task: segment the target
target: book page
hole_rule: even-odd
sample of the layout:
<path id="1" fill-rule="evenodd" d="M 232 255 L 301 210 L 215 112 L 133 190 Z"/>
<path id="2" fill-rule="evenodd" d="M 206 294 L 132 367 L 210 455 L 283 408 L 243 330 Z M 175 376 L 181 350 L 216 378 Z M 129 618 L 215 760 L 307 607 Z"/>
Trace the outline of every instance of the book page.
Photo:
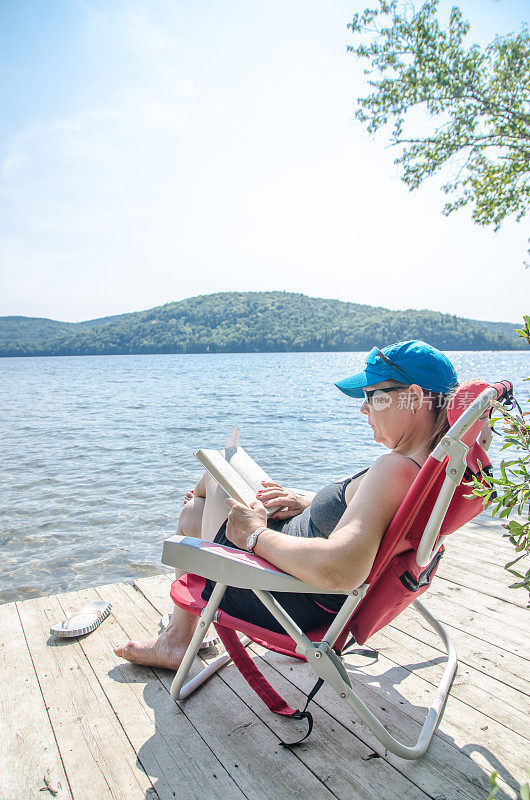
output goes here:
<path id="1" fill-rule="evenodd" d="M 224 491 L 238 501 L 248 505 L 256 499 L 256 492 L 262 487 L 261 482 L 271 480 L 269 476 L 241 446 L 235 446 L 221 451 L 206 449 L 199 450 L 195 455 Z M 271 516 L 283 507 L 280 504 L 267 507 L 267 516 Z"/>
<path id="2" fill-rule="evenodd" d="M 254 495 L 260 489 L 262 489 L 262 481 L 271 481 L 270 477 L 263 469 L 241 446 L 237 446 L 230 451 L 225 450 L 225 457 L 234 468 L 254 491 Z M 269 517 L 273 515 L 282 508 L 281 504 L 267 506 L 267 514 Z"/>
<path id="3" fill-rule="evenodd" d="M 201 449 L 195 454 L 198 459 L 216 480 L 219 484 L 232 498 L 245 505 L 249 505 L 256 499 L 255 492 L 245 480 L 223 456 L 218 450 L 211 450 Z"/>
<path id="4" fill-rule="evenodd" d="M 268 475 L 240 445 L 225 451 L 225 457 L 229 463 L 239 474 L 252 489 L 255 495 L 258 490 L 262 488 L 261 481 L 270 481 L 271 479 Z"/>

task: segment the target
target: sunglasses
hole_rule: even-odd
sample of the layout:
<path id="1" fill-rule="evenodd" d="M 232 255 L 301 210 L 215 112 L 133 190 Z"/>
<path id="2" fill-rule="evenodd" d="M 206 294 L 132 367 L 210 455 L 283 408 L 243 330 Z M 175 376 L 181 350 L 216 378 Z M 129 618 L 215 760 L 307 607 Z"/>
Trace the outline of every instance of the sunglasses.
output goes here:
<path id="1" fill-rule="evenodd" d="M 394 362 L 378 348 L 374 347 L 370 352 L 365 363 L 370 364 L 374 364 L 379 357 L 383 361 L 408 379 L 406 372 Z"/>
<path id="2" fill-rule="evenodd" d="M 372 405 L 373 403 L 374 396 L 377 398 L 378 395 L 382 393 L 389 393 L 395 391 L 399 391 L 408 387 L 404 385 L 402 386 L 381 388 L 370 390 L 363 390 L 364 394 L 364 398 L 368 405 Z"/>

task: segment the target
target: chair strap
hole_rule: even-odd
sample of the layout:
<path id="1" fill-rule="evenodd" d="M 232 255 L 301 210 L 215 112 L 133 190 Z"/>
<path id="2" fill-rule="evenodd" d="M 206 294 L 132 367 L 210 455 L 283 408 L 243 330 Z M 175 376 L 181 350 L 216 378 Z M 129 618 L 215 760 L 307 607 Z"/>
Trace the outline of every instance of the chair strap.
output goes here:
<path id="1" fill-rule="evenodd" d="M 378 661 L 378 655 L 379 655 L 377 650 L 369 648 L 351 647 L 357 643 L 355 637 L 351 637 L 343 646 L 340 654 L 343 656 L 353 654 L 359 655 L 364 657 L 371 658 L 376 662 Z"/>
<path id="2" fill-rule="evenodd" d="M 252 660 L 235 631 L 219 624 L 214 622 L 215 628 L 229 655 L 241 674 L 270 710 L 274 713 L 296 719 L 308 719 L 308 730 L 304 737 L 297 742 L 287 743 L 282 741 L 281 744 L 286 747 L 292 747 L 302 742 L 310 735 L 313 725 L 312 715 L 306 710 L 307 705 L 314 694 L 310 696 L 303 711 L 292 709 L 286 702 L 272 687 Z"/>

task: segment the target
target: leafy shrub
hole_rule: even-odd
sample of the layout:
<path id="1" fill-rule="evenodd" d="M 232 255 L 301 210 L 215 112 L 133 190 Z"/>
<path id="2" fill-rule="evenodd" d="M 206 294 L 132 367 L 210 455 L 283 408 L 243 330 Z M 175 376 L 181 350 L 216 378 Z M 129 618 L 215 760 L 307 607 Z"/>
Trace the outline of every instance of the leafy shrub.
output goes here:
<path id="1" fill-rule="evenodd" d="M 528 559 L 530 552 L 530 411 L 523 411 L 519 408 L 508 410 L 496 402 L 495 409 L 498 416 L 493 417 L 492 424 L 501 422 L 503 426 L 503 442 L 501 450 L 512 448 L 521 454 L 509 460 L 502 460 L 500 466 L 500 475 L 496 478 L 487 476 L 483 473 L 484 483 L 473 477 L 473 494 L 483 498 L 485 508 L 491 504 L 491 513 L 506 521 L 502 526 L 505 530 L 503 535 L 508 538 L 515 548 L 516 557 L 505 565 L 506 570 L 518 579 L 509 588 L 524 588 L 530 592 L 530 566 L 523 573 L 521 563 Z M 530 342 L 530 316 L 525 316 L 523 328 L 517 330 L 518 335 Z M 509 519 L 513 514 L 518 519 Z"/>

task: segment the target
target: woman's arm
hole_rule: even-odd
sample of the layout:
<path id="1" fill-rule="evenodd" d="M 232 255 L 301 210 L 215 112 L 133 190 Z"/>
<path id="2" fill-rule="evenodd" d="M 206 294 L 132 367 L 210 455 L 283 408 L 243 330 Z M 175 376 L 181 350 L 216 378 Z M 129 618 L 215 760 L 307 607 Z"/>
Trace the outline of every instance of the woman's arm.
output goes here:
<path id="1" fill-rule="evenodd" d="M 390 453 L 379 458 L 370 468 L 336 528 L 327 539 L 291 537 L 276 531 L 266 530 L 258 538 L 254 552 L 281 569 L 305 581 L 328 591 L 342 590 L 348 592 L 360 586 L 368 576 L 384 533 L 400 505 L 417 474 L 417 469 L 411 461 L 397 454 Z M 259 527 L 267 524 L 263 504 L 256 502 L 251 510 L 230 499 L 226 503 L 232 508 L 228 519 L 227 536 L 236 546 L 245 548 L 248 535 Z"/>

